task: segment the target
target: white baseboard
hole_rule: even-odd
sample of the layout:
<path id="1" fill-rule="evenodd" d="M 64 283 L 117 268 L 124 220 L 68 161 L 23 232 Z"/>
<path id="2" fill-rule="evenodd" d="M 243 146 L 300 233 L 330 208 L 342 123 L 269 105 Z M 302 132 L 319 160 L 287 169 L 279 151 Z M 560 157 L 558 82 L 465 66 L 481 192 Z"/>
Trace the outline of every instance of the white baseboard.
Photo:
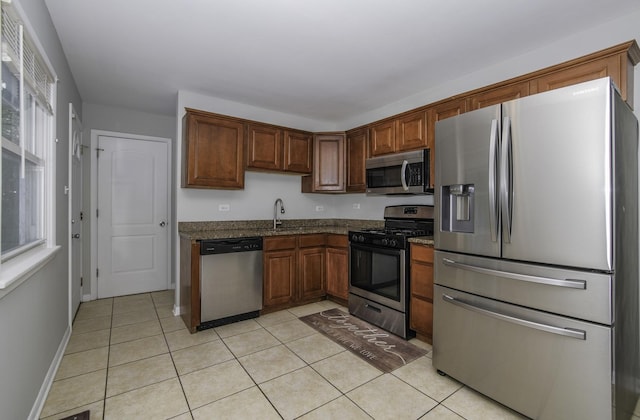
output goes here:
<path id="1" fill-rule="evenodd" d="M 87 302 L 93 300 L 91 294 L 86 294 L 82 296 L 81 301 L 83 302 Z"/>
<path id="2" fill-rule="evenodd" d="M 71 326 L 68 327 L 59 346 L 54 358 L 44 379 L 37 397 L 33 405 L 28 417 L 29 420 L 37 420 L 40 416 L 42 410 L 46 401 L 47 396 L 52 384 L 62 359 L 71 335 Z"/>
<path id="3" fill-rule="evenodd" d="M 174 304 L 173 310 L 172 311 L 175 317 L 180 315 L 180 306 Z"/>

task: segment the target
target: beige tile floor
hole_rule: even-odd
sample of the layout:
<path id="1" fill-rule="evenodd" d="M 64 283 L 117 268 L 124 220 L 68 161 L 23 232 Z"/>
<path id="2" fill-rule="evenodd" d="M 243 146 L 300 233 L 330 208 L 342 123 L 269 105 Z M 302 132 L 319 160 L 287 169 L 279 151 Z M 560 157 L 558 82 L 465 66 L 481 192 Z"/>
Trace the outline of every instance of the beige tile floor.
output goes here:
<path id="1" fill-rule="evenodd" d="M 269 314 L 258 318 L 190 334 L 180 318 L 172 316 L 173 290 L 93 301 L 81 304 L 74 323 L 73 333 L 41 414 L 43 419 L 58 419 L 89 409 L 92 419 L 295 419 L 522 419 L 519 415 L 447 377 L 439 376 L 431 364 L 431 346 L 414 339 L 413 343 L 430 351 L 427 355 L 391 373 L 384 374 L 298 320 L 300 316 L 339 306 L 332 302 L 326 301 Z"/>

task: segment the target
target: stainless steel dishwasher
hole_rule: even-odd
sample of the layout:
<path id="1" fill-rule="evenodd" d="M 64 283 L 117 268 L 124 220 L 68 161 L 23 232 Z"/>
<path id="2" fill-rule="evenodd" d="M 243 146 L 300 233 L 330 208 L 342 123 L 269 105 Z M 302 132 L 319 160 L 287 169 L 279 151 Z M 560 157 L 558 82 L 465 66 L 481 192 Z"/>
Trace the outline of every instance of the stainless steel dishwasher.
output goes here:
<path id="1" fill-rule="evenodd" d="M 263 263 L 262 256 L 263 242 L 261 237 L 246 237 L 248 238 L 202 240 L 200 252 L 201 266 L 200 292 L 201 314 L 201 322 L 198 330 L 214 327 L 238 321 L 257 317 L 262 308 L 263 272 Z"/>

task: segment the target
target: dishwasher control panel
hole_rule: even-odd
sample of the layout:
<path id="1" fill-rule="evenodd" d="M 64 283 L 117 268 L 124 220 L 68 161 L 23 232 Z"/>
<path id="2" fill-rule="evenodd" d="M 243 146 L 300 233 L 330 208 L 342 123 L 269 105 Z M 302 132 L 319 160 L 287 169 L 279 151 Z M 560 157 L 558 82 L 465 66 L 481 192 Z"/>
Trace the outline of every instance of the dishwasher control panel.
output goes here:
<path id="1" fill-rule="evenodd" d="M 263 249 L 263 244 L 262 237 L 247 237 L 245 238 L 221 239 L 216 239 L 202 240 L 200 244 L 200 255 L 207 255 L 228 253 L 239 252 L 258 251 Z"/>

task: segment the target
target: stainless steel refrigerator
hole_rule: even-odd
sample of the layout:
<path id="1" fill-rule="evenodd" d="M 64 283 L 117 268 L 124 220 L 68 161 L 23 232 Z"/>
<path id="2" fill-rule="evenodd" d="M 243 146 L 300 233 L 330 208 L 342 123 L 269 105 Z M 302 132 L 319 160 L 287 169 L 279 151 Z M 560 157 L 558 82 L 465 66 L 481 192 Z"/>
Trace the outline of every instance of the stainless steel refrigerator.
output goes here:
<path id="1" fill-rule="evenodd" d="M 538 419 L 630 419 L 640 391 L 638 282 L 638 123 L 630 107 L 622 100 L 608 77 L 473 111 L 436 123 L 435 259 L 433 367 L 526 416 Z"/>

